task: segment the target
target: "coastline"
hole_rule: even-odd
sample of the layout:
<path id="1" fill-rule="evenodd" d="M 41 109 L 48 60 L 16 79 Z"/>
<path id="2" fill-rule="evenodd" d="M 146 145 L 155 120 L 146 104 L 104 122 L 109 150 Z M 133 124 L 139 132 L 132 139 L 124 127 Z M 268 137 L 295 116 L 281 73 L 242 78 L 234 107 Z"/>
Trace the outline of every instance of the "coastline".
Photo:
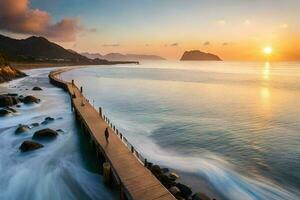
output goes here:
<path id="1" fill-rule="evenodd" d="M 32 69 L 44 68 L 55 67 L 60 67 L 79 66 L 105 66 L 109 65 L 128 64 L 139 64 L 139 61 L 108 61 L 108 63 L 102 64 L 97 64 L 79 63 L 22 63 L 10 62 L 11 66 L 21 70 Z"/>
<path id="2" fill-rule="evenodd" d="M 44 69 L 30 70 L 26 71 L 29 76 L 1 84 L 0 89 L 1 93 L 6 94 L 8 93 L 26 96 L 32 95 L 41 100 L 39 103 L 28 104 L 22 103 L 10 107 L 18 112 L 16 112 L 0 118 L 0 136 L 1 140 L 0 149 L 1 150 L 0 157 L 2 161 L 0 166 L 5 172 L 0 175 L 0 179 L 3 184 L 0 188 L 0 199 L 19 199 L 19 198 L 36 200 L 43 199 L 60 199 L 64 196 L 70 199 L 90 199 L 113 200 L 118 198 L 113 192 L 103 184 L 102 177 L 99 173 L 99 168 L 94 158 L 96 157 L 90 147 L 89 142 L 84 136 L 77 125 L 69 106 L 69 98 L 64 91 L 51 85 L 48 78 L 49 69 Z M 47 127 L 58 132 L 57 137 L 50 140 L 37 139 L 33 138 L 34 133 Z M 45 146 L 39 149 L 23 152 L 19 149 L 22 143 L 28 140 L 32 140 Z M 20 133 L 16 133 L 19 127 L 19 123 L 27 127 L 25 132 Z M 36 86 L 40 86 L 43 90 L 31 90 Z"/>

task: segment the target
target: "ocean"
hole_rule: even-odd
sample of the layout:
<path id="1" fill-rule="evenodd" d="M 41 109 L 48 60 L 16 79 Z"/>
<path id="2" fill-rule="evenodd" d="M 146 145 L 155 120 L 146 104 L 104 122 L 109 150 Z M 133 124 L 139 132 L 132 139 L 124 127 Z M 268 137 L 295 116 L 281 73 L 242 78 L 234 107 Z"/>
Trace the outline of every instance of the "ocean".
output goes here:
<path id="1" fill-rule="evenodd" d="M 71 111 L 69 95 L 61 89 L 55 87 L 49 83 L 48 74 L 54 68 L 44 68 L 46 69 L 24 70 L 29 76 L 24 78 L 12 81 L 8 83 L 0 84 L 0 93 L 17 93 L 20 95 L 33 95 L 41 99 L 40 104 L 30 105 L 21 105 L 21 108 L 12 107 L 18 111 L 17 114 L 4 117 L 0 117 L 0 199 L 3 200 L 67 200 L 88 200 L 92 199 L 109 200 L 118 199 L 118 194 L 114 191 L 109 189 L 104 185 L 94 153 L 90 147 L 88 139 L 82 134 Z M 63 130 L 55 140 L 49 141 L 38 141 L 44 145 L 44 148 L 29 152 L 21 152 L 18 147 L 26 140 L 31 140 L 33 133 L 44 128 L 50 128 L 54 130 L 61 129 Z M 27 132 L 20 134 L 14 134 L 19 124 L 41 123 L 47 117 L 51 117 L 56 120 L 48 124 L 32 128 Z M 42 87 L 43 91 L 34 91 L 30 90 L 35 86 Z"/>
<path id="2" fill-rule="evenodd" d="M 300 199 L 300 63 L 296 62 L 186 62 L 157 61 L 153 62 L 143 62 L 138 65 L 92 66 L 77 69 L 61 74 L 64 80 L 74 79 L 76 84 L 83 87 L 83 93 L 96 108 L 102 107 L 104 113 L 148 161 L 167 167 L 179 174 L 181 182 L 190 185 L 194 192 L 204 192 L 217 199 L 244 200 L 281 200 Z"/>

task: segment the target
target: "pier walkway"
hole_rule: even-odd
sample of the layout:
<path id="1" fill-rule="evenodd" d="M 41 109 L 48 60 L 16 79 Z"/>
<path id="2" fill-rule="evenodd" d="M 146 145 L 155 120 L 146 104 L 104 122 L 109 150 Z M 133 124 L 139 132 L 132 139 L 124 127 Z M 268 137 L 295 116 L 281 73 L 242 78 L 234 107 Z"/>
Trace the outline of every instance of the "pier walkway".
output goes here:
<path id="1" fill-rule="evenodd" d="M 133 146 L 130 150 L 122 140 L 122 137 L 115 128 L 111 128 L 102 115 L 101 109 L 99 113 L 87 100 L 76 86 L 74 83 L 64 81 L 59 78 L 59 74 L 70 69 L 62 69 L 49 73 L 49 79 L 52 84 L 62 88 L 70 94 L 73 108 L 76 115 L 77 120 L 79 120 L 83 129 L 88 133 L 98 153 L 101 153 L 105 158 L 105 162 L 109 162 L 111 169 L 111 176 L 115 177 L 120 189 L 120 199 L 146 200 L 175 200 L 175 198 L 143 164 L 140 160 L 137 159 L 139 153 L 135 153 Z M 105 139 L 104 132 L 107 126 L 109 129 L 109 143 L 107 144 Z"/>

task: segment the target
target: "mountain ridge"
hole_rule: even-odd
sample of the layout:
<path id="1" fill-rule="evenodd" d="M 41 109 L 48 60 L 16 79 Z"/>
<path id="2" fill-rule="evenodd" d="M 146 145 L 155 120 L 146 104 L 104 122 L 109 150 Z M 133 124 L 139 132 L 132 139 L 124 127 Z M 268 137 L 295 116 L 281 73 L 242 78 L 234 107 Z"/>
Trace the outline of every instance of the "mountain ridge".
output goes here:
<path id="1" fill-rule="evenodd" d="M 85 56 L 91 59 L 93 59 L 97 58 L 110 60 L 114 61 L 119 60 L 125 60 L 129 61 L 134 60 L 166 60 L 166 59 L 160 56 L 156 55 L 137 54 L 128 54 L 114 53 L 110 53 L 103 55 L 99 53 L 92 53 L 84 52 L 80 54 L 84 56 Z"/>

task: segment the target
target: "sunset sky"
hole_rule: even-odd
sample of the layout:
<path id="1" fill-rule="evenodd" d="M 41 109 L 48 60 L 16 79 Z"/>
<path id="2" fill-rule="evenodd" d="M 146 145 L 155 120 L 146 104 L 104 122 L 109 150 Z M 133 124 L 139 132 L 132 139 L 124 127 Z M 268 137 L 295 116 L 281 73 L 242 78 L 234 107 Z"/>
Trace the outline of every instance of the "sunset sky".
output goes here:
<path id="1" fill-rule="evenodd" d="M 300 60 L 300 0 L 294 0 L 0 0 L 0 32 L 6 35 L 19 38 L 23 38 L 32 35 L 41 35 L 68 48 L 81 52 L 99 53 L 103 54 L 113 52 L 127 53 L 154 54 L 170 59 L 178 59 L 185 50 L 197 49 L 217 54 L 225 60 L 264 60 L 263 48 L 267 46 L 273 47 L 272 60 Z"/>

